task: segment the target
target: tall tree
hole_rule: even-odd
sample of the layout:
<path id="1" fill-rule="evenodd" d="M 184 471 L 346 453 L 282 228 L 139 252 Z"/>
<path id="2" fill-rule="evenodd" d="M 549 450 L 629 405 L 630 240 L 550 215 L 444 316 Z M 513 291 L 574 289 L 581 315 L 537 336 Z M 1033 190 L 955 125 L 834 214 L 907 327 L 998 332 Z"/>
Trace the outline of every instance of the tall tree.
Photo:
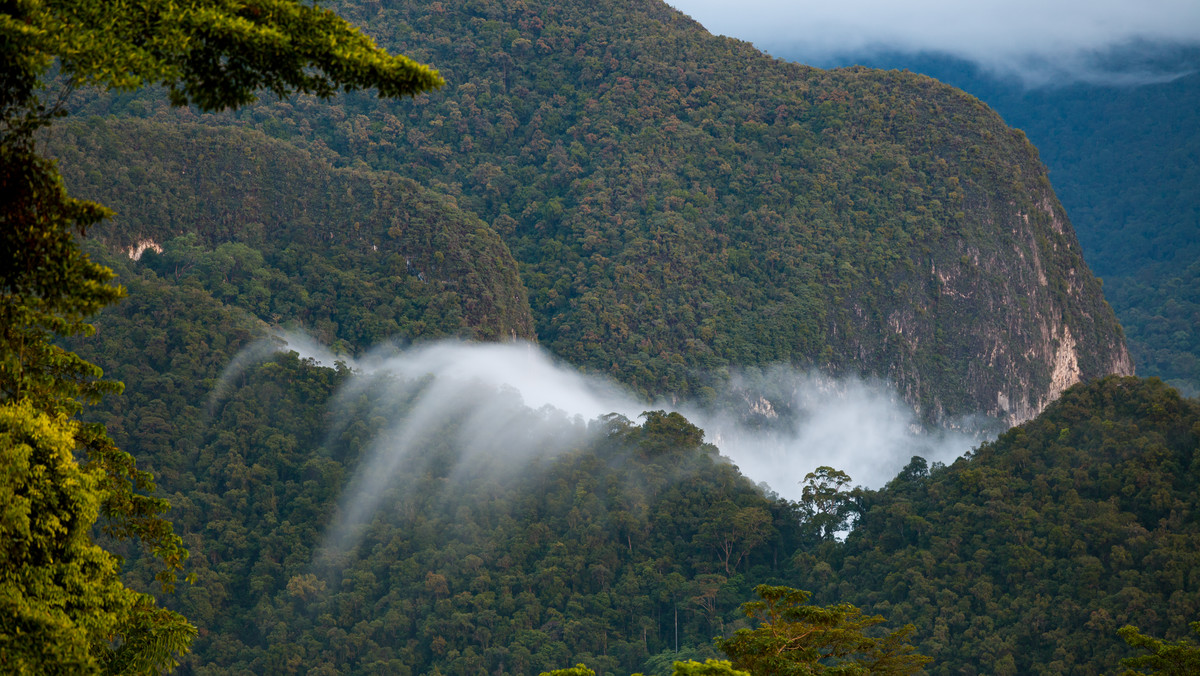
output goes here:
<path id="1" fill-rule="evenodd" d="M 437 71 L 379 49 L 370 39 L 328 10 L 291 0 L 202 0 L 186 3 L 157 0 L 113 3 L 84 0 L 0 0 L 0 193 L 6 196 L 0 212 L 0 451 L 3 549 L 0 553 L 0 668 L 7 672 L 88 671 L 141 672 L 173 667 L 174 655 L 185 650 L 196 630 L 180 615 L 154 607 L 153 597 L 124 589 L 118 577 L 119 561 L 90 543 L 89 531 L 100 515 L 109 535 L 137 538 L 162 561 L 161 583 L 169 592 L 188 554 L 162 514 L 167 501 L 152 497 L 153 477 L 137 469 L 132 457 L 115 447 L 102 427 L 72 421 L 84 404 L 121 390 L 121 383 L 103 380 L 100 369 L 54 343 L 61 337 L 92 333 L 89 316 L 125 295 L 111 270 L 90 260 L 78 239 L 110 213 L 103 206 L 69 197 L 54 162 L 39 155 L 36 132 L 62 113 L 62 95 L 81 84 L 128 91 L 151 83 L 167 87 L 172 103 L 216 110 L 247 104 L 263 89 L 275 94 L 308 93 L 327 98 L 340 90 L 375 88 L 381 96 L 415 95 L 443 84 Z M 47 96 L 52 79 L 60 95 Z"/>
<path id="2" fill-rule="evenodd" d="M 821 540 L 831 539 L 836 532 L 847 530 L 850 524 L 849 520 L 853 511 L 852 492 L 845 490 L 851 484 L 851 477 L 843 471 L 827 466 L 822 466 L 805 476 L 800 505 L 807 526 Z"/>
<path id="3" fill-rule="evenodd" d="M 744 603 L 741 610 L 749 617 L 761 621 L 756 629 L 741 629 L 732 636 L 719 642 L 718 646 L 731 658 L 733 667 L 745 670 L 757 676 L 785 676 L 819 674 L 909 674 L 918 672 L 930 659 L 916 653 L 906 641 L 913 628 L 909 625 L 880 637 L 868 636 L 868 629 L 885 621 L 882 616 L 866 616 L 855 606 L 848 604 L 820 607 L 807 604 L 810 593 L 780 586 L 760 585 L 754 589 L 762 600 Z"/>

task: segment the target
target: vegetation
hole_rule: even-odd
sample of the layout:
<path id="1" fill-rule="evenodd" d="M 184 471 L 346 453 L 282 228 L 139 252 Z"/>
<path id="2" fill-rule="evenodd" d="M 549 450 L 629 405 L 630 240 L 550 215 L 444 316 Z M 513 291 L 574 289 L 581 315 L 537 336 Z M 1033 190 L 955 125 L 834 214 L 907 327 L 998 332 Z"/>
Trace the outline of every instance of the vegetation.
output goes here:
<path id="1" fill-rule="evenodd" d="M 1127 653 L 1116 631 L 1127 623 L 1166 635 L 1200 615 L 1196 578 L 1200 540 L 1196 486 L 1200 479 L 1200 405 L 1155 380 L 1111 377 L 1070 389 L 1038 419 L 1013 429 L 949 467 L 912 466 L 881 491 L 862 495 L 859 520 L 844 545 L 807 559 L 809 571 L 798 582 L 814 589 L 817 597 L 849 602 L 914 626 L 917 649 L 933 658 L 930 673 L 988 672 L 993 673 L 1091 673 L 1112 670 Z"/>
<path id="2" fill-rule="evenodd" d="M 1027 132 L 1049 169 L 1055 190 L 1072 218 L 1089 267 L 1105 281 L 1105 295 L 1123 325 L 1139 374 L 1159 377 L 1193 397 L 1200 393 L 1200 349 L 1194 328 L 1198 324 L 1195 294 L 1200 241 L 1194 236 L 1200 210 L 1196 186 L 1200 184 L 1200 138 L 1194 112 L 1200 108 L 1200 50 L 1161 48 L 1157 54 L 1133 54 L 1149 72 L 1187 73 L 1173 80 L 1132 85 L 1077 84 L 1029 90 L 1018 83 L 1002 80 L 960 61 L 932 56 L 882 55 L 865 60 L 864 65 L 888 68 L 900 67 L 927 74 L 979 97 L 1013 126 Z"/>
<path id="3" fill-rule="evenodd" d="M 1141 634 L 1135 627 L 1127 625 L 1119 630 L 1120 636 L 1132 647 L 1140 649 L 1148 653 L 1122 660 L 1122 665 L 1129 669 L 1125 672 L 1128 676 L 1145 676 L 1145 674 L 1178 675 L 1195 674 L 1200 668 L 1200 647 L 1190 641 L 1168 642 Z M 1200 622 L 1194 622 L 1190 625 L 1194 633 L 1200 634 Z M 1148 669 L 1148 672 L 1136 671 L 1136 669 Z"/>
<path id="4" fill-rule="evenodd" d="M 383 95 L 409 95 L 440 85 L 438 74 L 403 57 L 391 57 L 328 11 L 284 1 L 253 4 L 205 2 L 182 8 L 168 2 L 146 2 L 133 9 L 104 2 L 11 0 L 0 5 L 0 189 L 6 195 L 0 221 L 0 446 L 4 467 L 4 549 L 1 558 L 0 664 L 13 672 L 146 672 L 172 667 L 197 632 L 180 614 L 156 608 L 153 597 L 126 589 L 117 576 L 119 560 L 91 543 L 89 530 L 104 515 L 106 536 L 141 539 L 164 568 L 155 576 L 169 592 L 188 553 L 161 514 L 168 503 L 145 495 L 155 489 L 149 474 L 136 468 L 132 457 L 114 446 L 103 427 L 72 422 L 83 403 L 121 390 L 119 382 L 101 380 L 102 370 L 54 344 L 60 338 L 92 333 L 87 317 L 123 296 L 122 288 L 109 284 L 114 274 L 82 253 L 77 238 L 110 212 L 99 205 L 68 197 L 54 163 L 39 155 L 34 134 L 61 110 L 42 99 L 43 79 L 53 62 L 61 82 L 128 90 L 149 81 L 169 85 L 172 102 L 218 109 L 251 102 L 258 88 L 330 95 L 338 88 L 378 87 Z M 86 457 L 81 467 L 74 453 Z"/>
<path id="5" fill-rule="evenodd" d="M 933 673 L 1098 673 L 1126 657 L 1116 626 L 1130 623 L 1167 638 L 1200 610 L 1196 496 L 1200 407 L 1155 380 L 1109 378 L 1073 388 L 1043 414 L 947 468 L 917 458 L 883 490 L 852 489 L 847 474 L 829 466 L 812 473 L 797 504 L 750 484 L 684 416 L 664 410 L 585 421 L 527 409 L 509 393 L 503 420 L 448 419 L 412 442 L 376 512 L 344 533 L 329 534 L 351 479 L 388 448 L 395 422 L 420 410 L 417 385 L 279 354 L 256 362 L 245 355 L 269 324 L 307 327 L 338 347 L 360 350 L 380 339 L 536 337 L 579 366 L 610 372 L 647 392 L 698 393 L 726 364 L 789 361 L 890 375 L 930 418 L 976 409 L 1030 416 L 1049 394 L 1051 357 L 1072 341 L 1084 376 L 1121 364 L 1122 339 L 1028 144 L 973 100 L 921 77 L 856 70 L 827 73 L 776 63 L 737 43 L 713 38 L 658 2 L 504 5 L 472 2 L 338 5 L 367 22 L 383 44 L 441 63 L 455 89 L 397 107 L 350 95 L 344 109 L 319 109 L 305 96 L 217 116 L 161 111 L 151 95 L 81 95 L 89 112 L 152 118 L 60 125 L 53 145 L 79 190 L 119 202 L 126 220 L 100 225 L 103 208 L 68 198 L 54 164 L 40 157 L 32 136 L 49 110 L 30 97 L 47 63 L 5 43 L 17 105 L 5 138 L 4 188 L 19 187 L 3 227 L 3 365 L 0 584 L 0 662 L 6 670 L 168 668 L 177 656 L 186 672 L 529 674 L 577 663 L 565 673 L 705 674 L 912 671 L 926 663 Z M 166 81 L 171 100 L 235 105 L 251 94 L 188 75 L 217 49 L 224 77 L 243 68 L 225 27 L 265 41 L 297 20 L 305 31 L 332 19 L 322 9 L 264 2 L 161 5 L 139 70 L 105 70 L 109 87 Z M 288 58 L 251 85 L 328 95 L 339 70 Z M 522 440 L 483 456 L 461 440 L 552 424 L 572 441 L 552 451 Z M 14 3 L 30 20 L 4 23 L 5 37 L 54 27 L 59 6 Z M 189 550 L 193 582 L 162 602 L 127 590 L 171 582 Z M 344 35 L 376 75 L 393 66 L 356 34 Z M 177 40 L 201 16 L 214 19 L 216 42 Z M 113 270 L 128 284 L 129 301 L 111 307 Z M 81 414 L 81 402 L 118 389 L 102 373 L 129 386 Z M 916 628 L 875 633 L 880 615 Z M 119 14 L 110 41 L 129 37 Z M 59 604 L 64 582 L 80 604 Z M 169 501 L 178 535 L 160 516 Z M 228 21 L 198 11 L 241 13 Z"/>
<path id="6" fill-rule="evenodd" d="M 192 124 L 167 125 L 137 121 L 102 123 L 96 119 L 59 124 L 48 146 L 65 166 L 65 176 L 78 194 L 105 198 L 119 214 L 98 238 L 107 250 L 139 255 L 129 274 L 141 268 L 170 283 L 207 289 L 215 298 L 269 324 L 304 329 L 319 340 L 351 352 L 390 340 L 413 340 L 454 335 L 477 339 L 535 338 L 527 298 L 511 253 L 491 228 L 447 198 L 392 173 L 333 167 L 343 160 L 331 152 L 312 154 L 248 129 L 217 130 Z"/>
<path id="7" fill-rule="evenodd" d="M 914 628 L 910 625 L 879 638 L 870 637 L 866 630 L 884 621 L 882 616 L 864 616 L 858 608 L 848 604 L 826 607 L 806 605 L 810 595 L 806 592 L 789 588 L 761 585 L 754 590 L 762 600 L 743 604 L 742 611 L 749 617 L 760 620 L 761 625 L 753 629 L 741 629 L 731 637 L 719 642 L 719 647 L 731 657 L 733 665 L 756 675 L 779 676 L 818 674 L 914 674 L 930 659 L 913 653 L 913 647 L 904 642 Z"/>

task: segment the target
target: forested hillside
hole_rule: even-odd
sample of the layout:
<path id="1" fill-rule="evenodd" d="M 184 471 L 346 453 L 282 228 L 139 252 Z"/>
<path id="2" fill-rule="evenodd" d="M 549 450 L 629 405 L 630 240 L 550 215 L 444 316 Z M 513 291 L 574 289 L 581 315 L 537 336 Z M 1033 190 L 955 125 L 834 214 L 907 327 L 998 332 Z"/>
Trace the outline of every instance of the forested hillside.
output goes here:
<path id="1" fill-rule="evenodd" d="M 482 459 L 462 473 L 456 421 L 423 440 L 352 549 L 330 550 L 331 524 L 371 446 L 418 402 L 391 397 L 387 380 L 354 389 L 350 370 L 321 368 L 287 354 L 221 377 L 226 364 L 255 334 L 241 311 L 232 311 L 195 286 L 175 289 L 145 267 L 123 270 L 134 299 L 99 322 L 101 340 L 84 352 L 131 386 L 102 419 L 123 446 L 138 449 L 171 501 L 176 527 L 191 550 L 198 581 L 167 600 L 202 628 L 183 673 L 232 670 L 290 672 L 324 665 L 341 673 L 526 673 L 583 662 L 601 673 L 656 672 L 674 659 L 676 611 L 682 656 L 715 656 L 710 639 L 744 626 L 734 609 L 762 582 L 815 590 L 820 603 L 850 602 L 888 617 L 892 626 L 915 623 L 914 639 L 935 673 L 1109 673 L 1128 652 L 1115 630 L 1127 622 L 1155 635 L 1180 636 L 1200 608 L 1196 580 L 1196 454 L 1200 447 L 1200 407 L 1156 381 L 1112 378 L 1074 387 L 1045 413 L 947 468 L 915 462 L 878 492 L 841 492 L 836 498 L 860 518 L 846 543 L 833 541 L 814 507 L 768 499 L 702 442 L 702 433 L 675 414 L 652 413 L 639 426 L 624 419 L 562 422 L 579 430 L 578 443 L 513 473 Z M 515 407 L 510 425 L 533 424 L 540 413 Z M 144 583 L 153 569 L 134 558 L 130 576 Z"/>
<path id="2" fill-rule="evenodd" d="M 453 199 L 436 194 L 395 173 L 333 168 L 337 154 L 306 152 L 252 130 L 132 121 L 89 120 L 61 124 L 51 138 L 50 149 L 60 158 L 66 180 L 80 196 L 102 199 L 119 212 L 97 240 L 155 270 L 162 280 L 205 288 L 219 301 L 238 307 L 270 324 L 298 325 L 327 343 L 366 347 L 387 339 L 407 340 L 455 335 L 477 339 L 534 338 L 526 292 L 508 248 L 486 224 L 456 206 Z"/>
<path id="3" fill-rule="evenodd" d="M 101 417 L 119 444 L 137 449 L 173 504 L 172 519 L 192 553 L 190 569 L 199 579 L 166 600 L 202 628 L 182 673 L 226 672 L 291 673 L 321 668 L 338 673 L 528 674 L 583 661 L 606 673 L 629 673 L 678 642 L 693 656 L 715 655 L 709 639 L 738 623 L 731 611 L 751 596 L 753 584 L 777 578 L 803 535 L 793 506 L 767 498 L 702 440 L 703 433 L 676 414 L 650 413 L 640 425 L 618 417 L 588 422 L 578 446 L 513 473 L 484 461 L 466 476 L 451 471 L 463 449 L 453 442 L 459 420 L 426 439 L 354 549 L 329 559 L 329 527 L 351 477 L 369 446 L 413 403 L 389 398 L 387 381 L 368 388 L 343 411 L 332 401 L 354 376 L 346 369 L 319 368 L 287 354 L 249 368 L 217 388 L 225 364 L 254 335 L 239 316 L 197 288 L 174 289 L 148 271 L 130 276 L 132 301 L 98 323 L 103 338 L 83 352 L 129 384 L 126 395 Z M 148 585 L 150 562 L 134 559 L 127 577 Z M 513 426 L 541 414 L 515 405 Z"/>
<path id="4" fill-rule="evenodd" d="M 1115 632 L 1128 623 L 1154 634 L 1182 638 L 1200 611 L 1200 406 L 1157 381 L 1112 377 L 1070 389 L 1037 419 L 1013 429 L 949 467 L 928 468 L 918 460 L 881 491 L 861 497 L 862 516 L 845 544 L 808 559 L 797 584 L 818 590 L 817 598 L 847 600 L 917 627 L 917 645 L 934 660 L 930 673 L 1063 674 L 1111 673 L 1129 650 Z"/>
<path id="5" fill-rule="evenodd" d="M 928 420 L 979 412 L 1015 421 L 1029 418 L 1074 380 L 1130 370 L 1119 328 L 1079 253 L 1073 232 L 1029 143 L 975 99 L 923 77 L 861 69 L 825 72 L 772 60 L 743 43 L 715 37 L 658 1 L 632 3 L 336 3 L 337 9 L 365 26 L 382 45 L 435 64 L 451 84 L 440 93 L 398 105 L 350 95 L 338 108 L 301 98 L 199 120 L 210 125 L 246 124 L 303 146 L 328 145 L 349 163 L 397 172 L 453 197 L 459 207 L 488 221 L 520 262 L 540 342 L 573 363 L 612 374 L 645 393 L 702 394 L 727 365 L 787 362 L 879 376 L 895 382 Z M 80 104 L 82 112 L 187 120 L 153 98 L 93 98 Z"/>

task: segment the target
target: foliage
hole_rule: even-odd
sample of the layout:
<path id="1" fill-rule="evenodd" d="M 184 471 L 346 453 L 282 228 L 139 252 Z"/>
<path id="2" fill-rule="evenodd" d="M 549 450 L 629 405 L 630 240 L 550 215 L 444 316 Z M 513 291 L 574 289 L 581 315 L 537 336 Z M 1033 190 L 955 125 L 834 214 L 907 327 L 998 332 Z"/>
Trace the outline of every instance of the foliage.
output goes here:
<path id="1" fill-rule="evenodd" d="M 1118 630 L 1118 634 L 1132 647 L 1150 653 L 1123 659 L 1122 666 L 1127 667 L 1127 676 L 1144 676 L 1148 673 L 1166 676 L 1183 676 L 1200 673 L 1200 646 L 1191 641 L 1183 640 L 1175 642 L 1165 641 L 1141 634 L 1134 626 L 1127 625 Z M 1193 632 L 1200 636 L 1200 622 L 1192 622 L 1190 626 Z M 1138 671 L 1146 668 L 1148 672 Z"/>
<path id="2" fill-rule="evenodd" d="M 798 538 L 796 513 L 785 503 L 768 501 L 681 418 L 651 415 L 640 426 L 618 417 L 593 423 L 594 440 L 515 474 L 490 464 L 477 472 L 449 472 L 458 422 L 453 421 L 426 440 L 384 502 L 388 507 L 366 527 L 364 543 L 331 570 L 314 566 L 346 481 L 387 425 L 406 414 L 404 403 L 388 403 L 386 383 L 352 398 L 350 410 L 333 406 L 338 391 L 352 391 L 349 372 L 314 367 L 284 355 L 228 379 L 213 397 L 225 364 L 255 337 L 257 327 L 198 287 L 179 288 L 145 270 L 129 275 L 131 299 L 98 318 L 100 342 L 86 346 L 130 384 L 122 404 L 102 418 L 122 445 L 147 450 L 163 485 L 173 487 L 174 520 L 192 552 L 197 584 L 181 589 L 173 605 L 206 629 L 185 665 L 258 672 L 286 671 L 290 663 L 349 672 L 533 673 L 580 661 L 599 671 L 640 671 L 649 657 L 674 646 L 676 617 L 681 647 L 700 646 L 699 661 L 715 654 L 708 640 L 723 629 L 752 580 L 782 576 Z M 762 510 L 772 521 L 765 540 L 734 542 L 738 553 L 729 562 L 700 535 L 706 524 L 716 523 L 726 507 Z M 140 342 L 153 346 L 153 356 L 131 363 L 118 358 Z M 149 562 L 131 557 L 133 580 L 150 576 Z"/>
<path id="3" fill-rule="evenodd" d="M 1189 263 L 1156 265 L 1135 275 L 1108 277 L 1105 286 L 1106 294 L 1119 314 L 1129 339 L 1130 349 L 1141 374 L 1159 377 L 1189 397 L 1200 397 L 1200 333 L 1196 327 L 1200 326 L 1200 258 Z"/>
<path id="4" fill-rule="evenodd" d="M 155 671 L 176 666 L 175 655 L 186 651 L 197 630 L 176 614 L 155 607 L 154 597 L 124 588 L 119 578 L 120 560 L 91 542 L 90 531 L 101 510 L 108 475 L 97 465 L 81 466 L 74 457 L 80 425 L 61 413 L 52 416 L 38 410 L 29 400 L 0 404 L 0 619 L 0 665 L 6 673 L 43 673 L 63 671 L 78 673 L 118 673 Z"/>
<path id="5" fill-rule="evenodd" d="M 1158 630 L 1150 611 L 1175 619 L 1194 610 L 1194 542 L 1187 486 L 1195 437 L 1189 404 L 1135 381 L 1072 392 L 1061 408 L 950 469 L 913 462 L 886 490 L 851 496 L 864 521 L 846 543 L 814 542 L 799 506 L 764 497 L 681 415 L 652 410 L 640 425 L 617 416 L 587 423 L 593 436 L 513 477 L 490 460 L 457 474 L 456 421 L 429 435 L 355 548 L 320 567 L 340 495 L 374 443 L 408 405 L 346 386 L 355 376 L 344 368 L 318 368 L 290 354 L 227 372 L 224 368 L 270 324 L 297 321 L 340 347 L 359 349 L 382 337 L 534 335 L 523 289 L 528 286 L 539 338 L 574 363 L 612 373 L 645 391 L 698 392 L 724 365 L 788 360 L 893 375 L 929 417 L 970 409 L 1016 382 L 1032 395 L 1049 381 L 1044 359 L 1031 358 L 1048 317 L 1071 326 L 1084 374 L 1101 372 L 1120 349 L 1120 336 L 1083 262 L 1030 147 L 975 101 L 918 76 L 851 70 L 825 73 L 772 62 L 743 45 L 713 38 L 660 4 L 472 2 L 340 5 L 366 19 L 381 43 L 439 61 L 458 89 L 397 106 L 351 95 L 340 109 L 319 108 L 305 96 L 216 117 L 160 110 L 152 96 L 83 96 L 91 111 L 152 117 L 108 127 L 96 118 L 65 128 L 54 152 L 73 163 L 72 184 L 119 195 L 127 220 L 94 229 L 92 255 L 121 271 L 133 298 L 99 316 L 100 336 L 69 345 L 129 386 L 125 396 L 88 413 L 160 478 L 198 580 L 169 603 L 204 627 L 184 668 L 255 673 L 534 673 L 577 661 L 601 673 L 656 668 L 663 653 L 704 660 L 710 637 L 744 625 L 733 610 L 756 583 L 805 584 L 851 627 L 870 628 L 849 602 L 921 627 L 922 652 L 938 655 L 933 671 L 1063 671 L 1114 662 L 1113 647 L 1094 637 L 1127 619 Z M 120 543 L 131 583 L 150 583 L 154 562 Z M 122 253 L 144 236 L 163 247 L 135 262 Z"/>
<path id="6" fill-rule="evenodd" d="M 1118 663 L 1124 651 L 1115 631 L 1126 623 L 1160 633 L 1200 615 L 1200 594 L 1196 585 L 1200 547 L 1196 485 L 1200 482 L 1200 406 L 1157 381 L 1112 377 L 1071 388 L 1038 418 L 1013 429 L 950 466 L 905 472 L 883 490 L 862 495 L 863 513 L 842 548 L 814 565 L 798 580 L 823 597 L 854 603 L 917 627 L 918 649 L 934 658 L 930 673 L 975 673 L 985 663 L 992 674 L 1025 674 L 1103 671 Z"/>
<path id="7" fill-rule="evenodd" d="M 692 660 L 675 662 L 673 676 L 750 676 L 749 672 L 734 669 L 731 662 L 724 660 L 717 660 L 709 659 L 702 663 Z"/>
<path id="8" fill-rule="evenodd" d="M 3 16 L 3 31 L 21 45 L 27 57 L 45 67 L 56 57 L 69 84 L 98 86 L 106 89 L 133 90 L 148 84 L 166 85 L 173 105 L 195 104 L 209 111 L 245 105 L 255 100 L 257 91 L 267 90 L 280 97 L 296 92 L 328 97 L 339 91 L 374 88 L 384 97 L 411 96 L 443 85 L 438 73 L 403 56 L 389 54 L 328 9 L 291 0 L 208 0 L 183 4 L 162 0 L 143 0 L 133 6 L 77 0 L 10 0 Z"/>
<path id="9" fill-rule="evenodd" d="M 588 668 L 582 664 L 578 664 L 574 667 L 570 668 L 556 669 L 547 672 L 543 672 L 538 676 L 595 676 L 595 671 Z"/>
<path id="10" fill-rule="evenodd" d="M 850 485 L 851 479 L 846 473 L 828 466 L 822 466 L 805 476 L 800 505 L 807 526 L 814 529 L 816 537 L 821 540 L 829 540 L 839 531 L 848 530 L 853 508 L 850 491 L 843 490 Z"/>
<path id="11" fill-rule="evenodd" d="M 760 676 L 803 674 L 910 674 L 918 672 L 930 659 L 914 653 L 914 648 L 905 642 L 914 627 L 910 625 L 879 638 L 869 637 L 867 629 L 885 621 L 882 616 L 864 616 L 859 609 L 849 604 L 821 607 L 806 604 L 810 596 L 809 592 L 778 586 L 759 585 L 754 591 L 762 600 L 743 603 L 742 613 L 762 623 L 754 629 L 740 629 L 731 637 L 719 641 L 718 645 L 732 660 L 734 666 Z"/>
<path id="12" fill-rule="evenodd" d="M 130 275 L 149 272 L 171 283 L 208 289 L 219 301 L 241 309 L 267 323 L 303 328 L 321 341 L 355 351 L 388 340 L 414 340 L 453 335 L 468 339 L 535 338 L 526 294 L 511 253 L 492 229 L 447 198 L 395 174 L 347 167 L 337 154 L 306 151 L 251 130 L 232 129 L 221 132 L 194 124 L 169 125 L 136 121 L 100 122 L 96 119 L 58 124 L 48 146 L 64 165 L 64 175 L 79 195 L 106 196 L 119 215 L 98 236 L 106 249 L 120 251 Z"/>

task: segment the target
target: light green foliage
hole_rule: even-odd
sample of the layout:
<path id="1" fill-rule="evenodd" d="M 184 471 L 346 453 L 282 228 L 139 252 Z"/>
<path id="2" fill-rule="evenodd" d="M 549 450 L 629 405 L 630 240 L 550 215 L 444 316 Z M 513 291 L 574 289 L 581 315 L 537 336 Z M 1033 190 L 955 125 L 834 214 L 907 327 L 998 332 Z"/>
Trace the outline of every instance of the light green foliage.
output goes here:
<path id="1" fill-rule="evenodd" d="M 709 659 L 702 663 L 691 660 L 675 662 L 672 676 L 751 676 L 750 672 L 735 669 L 730 661 Z"/>
<path id="2" fill-rule="evenodd" d="M 7 673 L 41 673 L 63 670 L 81 673 L 103 670 L 113 673 L 166 669 L 176 665 L 174 654 L 185 652 L 196 630 L 178 614 L 156 608 L 154 598 L 125 588 L 118 577 L 120 560 L 91 542 L 90 529 L 98 517 L 105 493 L 106 474 L 99 466 L 82 466 L 73 458 L 80 426 L 62 414 L 48 416 L 27 400 L 0 405 L 0 669 Z"/>
<path id="3" fill-rule="evenodd" d="M 823 674 L 913 674 L 931 659 L 914 653 L 914 648 L 905 642 L 914 627 L 910 625 L 880 637 L 869 636 L 868 629 L 885 621 L 882 616 L 867 616 L 849 603 L 822 607 L 806 604 L 810 596 L 809 592 L 778 586 L 760 585 L 754 589 L 762 600 L 744 603 L 741 608 L 745 615 L 761 622 L 756 629 L 740 629 L 731 637 L 718 642 L 718 646 L 731 657 L 733 665 L 759 676 Z"/>
<path id="4" fill-rule="evenodd" d="M 1191 676 L 1200 673 L 1200 645 L 1188 640 L 1167 641 L 1142 634 L 1133 626 L 1127 625 L 1118 630 L 1118 634 L 1132 647 L 1150 653 L 1123 659 L 1121 665 L 1127 667 L 1126 676 Z M 1200 622 L 1192 622 L 1189 626 L 1195 634 L 1200 635 Z"/>
<path id="5" fill-rule="evenodd" d="M 327 9 L 293 0 L 206 0 L 182 3 L 169 0 L 139 0 L 131 3 L 97 2 L 86 0 L 11 0 L 8 13 L 0 16 L 0 28 L 44 64 L 57 56 L 63 72 L 72 84 L 127 90 L 151 84 L 167 85 L 174 105 L 194 103 L 207 110 L 235 107 L 255 100 L 257 91 L 265 89 L 281 96 L 296 92 L 328 97 L 340 90 L 376 88 L 381 96 L 392 97 L 415 94 L 444 84 L 435 70 L 377 48 L 372 40 Z"/>
<path id="6" fill-rule="evenodd" d="M 557 669 L 546 672 L 542 672 L 539 676 L 595 676 L 595 671 L 587 667 L 583 664 L 578 664 L 574 667 L 561 669 Z"/>
<path id="7" fill-rule="evenodd" d="M 844 472 L 828 466 L 822 466 L 805 476 L 800 505 L 807 527 L 813 529 L 817 538 L 823 540 L 832 539 L 835 532 L 848 529 L 848 521 L 853 507 L 851 491 L 845 490 L 851 483 L 851 477 Z"/>

